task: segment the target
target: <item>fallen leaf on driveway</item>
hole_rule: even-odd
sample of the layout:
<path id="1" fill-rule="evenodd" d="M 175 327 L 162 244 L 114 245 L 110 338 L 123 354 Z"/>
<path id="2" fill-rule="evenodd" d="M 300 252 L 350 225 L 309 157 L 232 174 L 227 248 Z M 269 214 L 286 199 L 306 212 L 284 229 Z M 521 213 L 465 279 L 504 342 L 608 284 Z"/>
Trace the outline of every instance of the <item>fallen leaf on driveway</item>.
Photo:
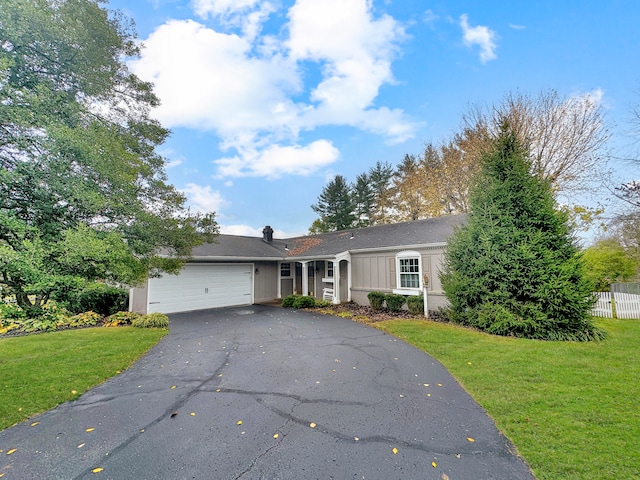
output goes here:
<path id="1" fill-rule="evenodd" d="M 433 460 L 432 464 L 431 464 L 433 468 L 436 468 L 437 467 L 437 463 L 434 461 Z"/>
<path id="2" fill-rule="evenodd" d="M 77 448 L 83 448 L 85 445 L 85 443 L 82 443 L 78 445 Z"/>
<path id="3" fill-rule="evenodd" d="M 316 423 L 312 422 L 309 424 L 310 428 L 314 428 L 316 427 Z"/>
<path id="4" fill-rule="evenodd" d="M 104 469 L 101 467 L 97 467 L 92 470 L 92 474 L 93 472 L 94 474 L 102 472 Z"/>
<path id="5" fill-rule="evenodd" d="M 176 411 L 174 411 L 173 413 L 172 411 L 171 418 L 175 418 L 173 417 L 177 416 L 178 412 Z"/>
<path id="6" fill-rule="evenodd" d="M 242 420 L 238 420 L 237 423 L 237 425 L 242 425 L 243 423 L 243 421 Z"/>
<path id="7" fill-rule="evenodd" d="M 392 450 L 392 452 L 394 455 L 398 453 L 398 450 L 395 446 Z"/>
<path id="8" fill-rule="evenodd" d="M 31 425 L 31 427 L 33 427 L 39 424 L 41 422 L 33 422 Z"/>
<path id="9" fill-rule="evenodd" d="M 172 390 L 178 388 L 176 387 L 178 386 L 174 385 L 170 387 Z"/>
<path id="10" fill-rule="evenodd" d="M 449 476 L 445 473 L 442 473 L 441 479 L 444 480 L 449 480 Z"/>
<path id="11" fill-rule="evenodd" d="M 14 453 L 14 452 L 18 450 L 15 448 L 11 449 L 6 452 L 6 455 L 10 455 Z"/>
<path id="12" fill-rule="evenodd" d="M 95 428 L 93 427 L 89 427 L 91 428 L 88 428 L 87 427 L 86 432 L 91 432 L 95 430 Z"/>
<path id="13" fill-rule="evenodd" d="M 278 432 L 277 434 L 276 432 L 273 436 L 274 439 L 277 439 L 279 436 Z"/>
<path id="14" fill-rule="evenodd" d="M 471 438 L 472 437 L 467 437 L 467 440 L 470 442 L 475 442 L 475 439 Z"/>
<path id="15" fill-rule="evenodd" d="M 196 415 L 195 412 L 191 412 L 190 414 L 191 416 L 195 416 Z"/>

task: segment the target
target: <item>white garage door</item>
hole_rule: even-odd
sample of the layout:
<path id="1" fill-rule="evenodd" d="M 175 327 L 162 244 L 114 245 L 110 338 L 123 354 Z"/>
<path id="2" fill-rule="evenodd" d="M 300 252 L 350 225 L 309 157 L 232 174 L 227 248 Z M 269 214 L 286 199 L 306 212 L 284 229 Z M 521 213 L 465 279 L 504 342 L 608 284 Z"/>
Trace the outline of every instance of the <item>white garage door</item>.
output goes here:
<path id="1" fill-rule="evenodd" d="M 174 313 L 184 311 L 239 305 L 253 304 L 253 290 L 252 279 L 253 265 L 249 264 L 219 265 L 191 265 L 185 266 L 178 276 L 165 274 L 159 278 L 153 278 L 149 280 L 148 300 L 148 312 Z"/>

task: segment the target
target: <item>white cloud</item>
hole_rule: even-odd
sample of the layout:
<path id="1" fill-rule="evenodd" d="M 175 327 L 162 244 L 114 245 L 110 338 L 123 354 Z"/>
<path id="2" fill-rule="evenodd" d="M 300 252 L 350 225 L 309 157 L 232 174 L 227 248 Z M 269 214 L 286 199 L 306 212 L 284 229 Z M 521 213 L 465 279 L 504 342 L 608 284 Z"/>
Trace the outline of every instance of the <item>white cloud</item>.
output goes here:
<path id="1" fill-rule="evenodd" d="M 423 14 L 423 18 L 422 19 L 424 23 L 430 26 L 432 26 L 439 18 L 439 16 L 429 9 L 430 10 L 426 10 Z"/>
<path id="2" fill-rule="evenodd" d="M 402 110 L 375 103 L 382 86 L 395 83 L 391 66 L 406 35 L 402 25 L 388 15 L 374 16 L 371 0 L 298 0 L 289 10 L 278 36 L 261 34 L 264 20 L 275 10 L 274 4 L 264 0 L 194 0 L 192 5 L 196 14 L 205 20 L 211 17 L 220 22 L 216 29 L 193 20 L 169 20 L 158 28 L 145 40 L 141 58 L 129 62 L 131 70 L 142 79 L 153 82 L 161 104 L 153 113 L 168 128 L 182 127 L 213 132 L 219 138 L 221 150 L 235 150 L 234 154 L 214 162 L 219 168 L 216 176 L 266 176 L 272 178 L 285 174 L 308 175 L 336 160 L 340 152 L 329 142 L 319 139 L 307 145 L 300 145 L 299 134 L 323 126 L 349 126 L 382 136 L 389 142 L 401 142 L 413 137 L 418 124 L 410 121 Z M 322 77 L 305 76 L 308 63 L 320 70 Z"/>
<path id="3" fill-rule="evenodd" d="M 275 179 L 285 175 L 310 175 L 319 169 L 332 163 L 338 158 L 339 152 L 331 143 L 325 140 L 318 140 L 304 147 L 296 145 L 290 146 L 271 145 L 261 150 L 243 151 L 242 156 L 238 156 L 220 159 L 213 162 L 219 166 L 218 172 L 220 176 L 225 177 L 230 176 L 234 177 L 253 176 L 265 177 Z"/>
<path id="4" fill-rule="evenodd" d="M 219 191 L 213 191 L 210 185 L 203 186 L 192 183 L 188 183 L 181 191 L 187 196 L 187 203 L 190 207 L 192 211 L 203 213 L 214 212 L 218 213 L 220 209 L 224 208 L 229 206 L 229 202 L 223 198 Z"/>
<path id="5" fill-rule="evenodd" d="M 165 165 L 166 170 L 167 169 L 170 169 L 180 165 L 183 163 L 183 159 L 179 158 L 180 159 L 176 159 L 168 161 Z"/>
<path id="6" fill-rule="evenodd" d="M 471 27 L 468 22 L 468 17 L 466 13 L 460 16 L 460 25 L 463 31 L 463 40 L 465 45 L 471 47 L 477 44 L 480 48 L 480 58 L 482 63 L 486 63 L 486 62 L 497 58 L 495 51 L 497 47 L 495 42 L 498 38 L 497 34 L 486 26 L 481 26 Z"/>
<path id="7" fill-rule="evenodd" d="M 296 107 L 287 95 L 301 89 L 294 64 L 279 56 L 266 59 L 251 57 L 252 44 L 238 35 L 220 33 L 192 20 L 183 21 L 171 20 L 155 30 L 145 42 L 145 49 L 141 58 L 130 63 L 131 70 L 142 78 L 153 81 L 156 93 L 163 103 L 154 111 L 158 119 L 167 127 L 184 127 L 205 130 L 214 130 L 223 138 L 238 137 L 254 131 L 287 129 L 295 114 Z"/>

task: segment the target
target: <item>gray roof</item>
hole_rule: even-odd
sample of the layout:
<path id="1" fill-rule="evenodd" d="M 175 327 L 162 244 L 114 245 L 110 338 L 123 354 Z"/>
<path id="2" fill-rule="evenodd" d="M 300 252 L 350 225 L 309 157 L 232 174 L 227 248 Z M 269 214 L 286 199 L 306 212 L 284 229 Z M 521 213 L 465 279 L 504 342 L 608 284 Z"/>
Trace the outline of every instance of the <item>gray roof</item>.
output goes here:
<path id="1" fill-rule="evenodd" d="M 466 214 L 449 216 L 355 229 L 283 239 L 274 239 L 270 244 L 261 238 L 230 235 L 218 235 L 216 243 L 202 245 L 194 249 L 192 253 L 194 259 L 290 259 L 316 257 L 329 258 L 343 252 L 359 250 L 372 250 L 397 247 L 413 246 L 417 247 L 445 243 L 455 229 L 466 221 Z"/>

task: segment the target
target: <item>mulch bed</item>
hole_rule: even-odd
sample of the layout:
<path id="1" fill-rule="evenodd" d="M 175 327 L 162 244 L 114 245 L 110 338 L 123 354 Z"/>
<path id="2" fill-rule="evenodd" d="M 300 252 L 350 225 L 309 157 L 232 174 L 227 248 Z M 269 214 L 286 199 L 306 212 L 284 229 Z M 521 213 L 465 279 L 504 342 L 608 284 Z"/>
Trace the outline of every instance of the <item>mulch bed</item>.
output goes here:
<path id="1" fill-rule="evenodd" d="M 385 308 L 377 311 L 368 306 L 363 306 L 353 303 L 344 303 L 337 305 L 333 305 L 326 307 L 310 309 L 323 313 L 341 316 L 364 323 L 374 323 L 394 319 L 426 320 L 423 316 L 415 316 L 404 310 L 393 312 Z"/>

